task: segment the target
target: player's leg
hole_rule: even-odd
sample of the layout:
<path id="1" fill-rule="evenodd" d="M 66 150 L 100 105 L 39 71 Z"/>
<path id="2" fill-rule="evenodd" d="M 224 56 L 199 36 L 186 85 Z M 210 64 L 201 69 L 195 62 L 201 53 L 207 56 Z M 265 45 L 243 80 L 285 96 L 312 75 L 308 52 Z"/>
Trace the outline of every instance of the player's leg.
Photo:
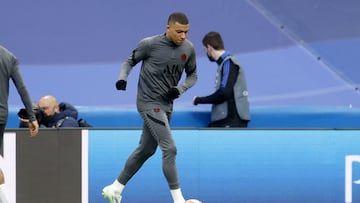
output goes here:
<path id="1" fill-rule="evenodd" d="M 5 130 L 5 124 L 0 124 L 0 155 L 3 156 L 3 138 Z"/>
<path id="2" fill-rule="evenodd" d="M 129 157 L 126 162 L 123 170 L 120 174 L 118 178 L 119 182 L 125 185 L 132 177 L 141 167 L 145 162 L 145 161 L 153 155 L 156 151 L 158 145 L 156 140 L 154 138 L 150 133 L 149 128 L 145 125 L 144 124 L 142 133 L 138 147 L 135 150 Z"/>
<path id="3" fill-rule="evenodd" d="M 5 185 L 5 178 L 3 173 L 1 169 L 2 165 L 3 165 L 2 154 L 0 154 L 0 203 L 8 203 L 8 200 Z M 2 151 L 3 140 L 3 136 L 5 128 L 5 124 L 0 124 L 0 150 Z"/>
<path id="4" fill-rule="evenodd" d="M 7 192 L 5 186 L 4 176 L 2 171 L 0 168 L 0 203 L 8 203 Z M 0 158 L 2 158 L 1 155 Z"/>
<path id="5" fill-rule="evenodd" d="M 132 178 L 145 162 L 145 161 L 155 153 L 157 147 L 157 143 L 150 133 L 150 132 L 146 125 L 144 125 L 143 130 L 138 147 L 134 151 L 128 158 L 126 162 L 124 167 L 119 176 L 112 184 L 107 186 L 103 189 L 103 193 L 104 197 L 108 199 L 112 203 L 120 203 L 121 199 L 121 195 L 128 181 Z"/>
<path id="6" fill-rule="evenodd" d="M 176 164 L 176 158 L 177 150 L 176 145 L 170 130 L 169 121 L 172 113 L 167 113 L 159 109 L 155 110 L 148 111 L 143 115 L 145 123 L 146 124 L 157 141 L 159 146 L 162 151 L 162 166 L 164 175 L 168 183 L 174 203 L 184 203 L 185 201 L 181 191 L 179 182 L 178 178 L 178 174 Z"/>

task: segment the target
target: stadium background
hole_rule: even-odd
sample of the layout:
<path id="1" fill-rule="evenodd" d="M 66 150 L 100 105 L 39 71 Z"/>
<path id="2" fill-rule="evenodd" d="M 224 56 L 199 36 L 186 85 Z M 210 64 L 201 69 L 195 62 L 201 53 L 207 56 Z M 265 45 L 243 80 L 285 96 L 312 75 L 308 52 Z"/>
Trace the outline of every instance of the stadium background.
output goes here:
<path id="1" fill-rule="evenodd" d="M 134 105 L 137 82 L 137 67 L 130 76 L 127 93 L 120 93 L 115 90 L 114 84 L 117 79 L 121 62 L 128 57 L 138 41 L 144 37 L 165 32 L 167 17 L 172 11 L 184 11 L 191 21 L 189 37 L 196 47 L 198 58 L 199 80 L 197 84 L 177 101 L 178 106 L 191 106 L 191 98 L 196 95 L 204 95 L 211 92 L 216 70 L 215 64 L 208 62 L 201 44 L 201 40 L 204 34 L 212 30 L 219 31 L 223 35 L 226 48 L 239 58 L 246 72 L 252 106 L 271 105 L 303 105 L 359 107 L 359 62 L 358 57 L 360 42 L 359 11 L 360 3 L 355 0 L 346 1 L 330 0 L 305 1 L 287 0 L 271 1 L 261 0 L 195 1 L 150 1 L 142 0 L 134 2 L 129 0 L 120 1 L 110 0 L 103 2 L 96 0 L 82 1 L 72 1 L 68 0 L 53 2 L 44 0 L 28 1 L 3 1 L 0 11 L 2 26 L 0 34 L 0 43 L 16 54 L 20 60 L 23 73 L 33 99 L 36 100 L 45 94 L 52 94 L 58 97 L 60 101 L 66 101 L 81 106 L 115 106 Z M 10 104 L 20 106 L 21 102 L 16 94 L 11 94 Z"/>
<path id="2" fill-rule="evenodd" d="M 46 94 L 53 94 L 61 101 L 67 101 L 86 111 L 102 108 L 124 111 L 135 108 L 135 97 L 139 67 L 135 68 L 129 78 L 127 92 L 117 92 L 114 87 L 121 63 L 130 53 L 140 39 L 147 36 L 164 32 L 168 13 L 175 11 L 186 12 L 191 22 L 189 36 L 197 50 L 199 79 L 197 84 L 176 101 L 176 108 L 191 111 L 209 111 L 209 106 L 191 106 L 192 96 L 210 94 L 215 75 L 216 67 L 208 61 L 202 48 L 201 41 L 204 34 L 212 30 L 222 32 L 226 48 L 239 58 L 246 71 L 252 109 L 258 112 L 276 116 L 284 106 L 288 112 L 310 108 L 310 113 L 320 111 L 320 117 L 325 115 L 321 110 L 340 112 L 327 119 L 344 123 L 350 123 L 357 128 L 359 105 L 359 60 L 360 38 L 359 15 L 360 1 L 323 0 L 311 1 L 282 0 L 272 1 L 263 0 L 193 1 L 125 1 L 69 0 L 53 2 L 42 0 L 28 1 L 21 0 L 2 2 L 0 9 L 2 24 L 0 31 L 0 42 L 19 57 L 24 78 L 34 101 Z M 327 131 L 273 131 L 267 130 L 235 131 L 233 143 L 249 143 L 241 147 L 233 146 L 229 139 L 228 131 L 187 131 L 176 136 L 183 151 L 179 159 L 199 158 L 198 162 L 183 163 L 179 169 L 184 175 L 184 188 L 187 194 L 193 194 L 208 203 L 215 202 L 225 199 L 229 202 L 238 202 L 239 198 L 247 202 L 338 202 L 344 199 L 344 156 L 351 154 L 360 154 L 357 147 L 359 131 L 355 130 L 347 132 L 333 130 Z M 117 167 L 105 167 L 98 173 L 94 169 L 102 166 L 96 162 L 108 161 L 113 163 L 111 158 L 102 160 L 102 156 L 114 156 L 122 143 L 136 144 L 138 137 L 132 136 L 126 143 L 127 136 L 140 134 L 136 129 L 126 135 L 117 137 L 108 132 L 89 130 L 89 162 L 89 200 L 95 202 L 102 201 L 96 192 L 104 183 L 112 180 L 128 152 L 118 153 Z M 140 184 L 149 178 L 161 179 L 158 156 L 154 161 L 149 163 L 133 184 Z M 23 105 L 12 86 L 9 104 L 13 114 Z M 158 196 L 151 196 L 151 190 L 147 197 L 169 199 L 164 182 L 157 182 L 152 189 L 161 191 Z M 146 202 L 147 195 L 138 196 L 137 186 L 127 189 L 129 197 L 137 198 L 135 202 Z M 229 152 L 239 154 L 236 167 L 224 164 Z M 230 180 L 218 172 L 211 172 L 210 168 L 227 171 L 236 180 Z M 221 193 L 203 186 L 213 184 L 211 176 L 221 184 L 215 187 Z M 211 145 L 201 145 L 212 141 L 211 136 L 217 136 L 215 148 L 217 155 Z M 336 117 L 348 113 L 357 115 L 346 119 Z M 198 149 L 199 157 L 187 154 Z M 190 146 L 187 142 L 205 139 Z M 279 178 L 281 170 L 288 179 Z M 299 162 L 291 162 L 293 154 Z M 121 129 L 114 134 L 125 134 Z M 285 132 L 287 140 L 280 139 Z M 354 180 L 360 179 L 357 171 Z M 249 151 L 253 152 L 252 156 L 246 156 Z M 268 156 L 264 158 L 261 152 L 265 152 Z M 302 127 L 301 118 L 297 124 Z M 213 157 L 216 162 L 208 162 Z M 244 177 L 238 173 L 239 167 Z M 245 178 L 246 184 L 240 184 Z"/>

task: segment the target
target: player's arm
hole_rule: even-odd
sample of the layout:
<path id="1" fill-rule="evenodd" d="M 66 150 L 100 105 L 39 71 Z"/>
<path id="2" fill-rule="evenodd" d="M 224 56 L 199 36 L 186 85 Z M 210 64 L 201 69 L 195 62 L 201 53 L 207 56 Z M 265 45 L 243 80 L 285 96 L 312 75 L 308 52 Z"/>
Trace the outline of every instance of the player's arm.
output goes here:
<path id="1" fill-rule="evenodd" d="M 16 58 L 14 57 L 13 56 L 12 62 L 14 67 L 12 70 L 11 77 L 14 84 L 23 103 L 28 114 L 28 117 L 30 121 L 36 120 L 35 114 L 34 114 L 33 110 L 33 106 L 31 100 L 24 82 L 18 66 L 18 62 Z"/>
<path id="2" fill-rule="evenodd" d="M 193 86 L 194 86 L 197 80 L 198 76 L 197 77 L 197 73 L 196 56 L 195 51 L 193 48 L 192 53 L 189 57 L 189 59 L 185 67 L 185 69 L 186 77 L 184 81 L 179 87 L 180 94 L 184 93 L 187 90 Z"/>
<path id="3" fill-rule="evenodd" d="M 17 60 L 14 56 L 12 59 L 14 68 L 12 70 L 11 77 L 14 84 L 19 94 L 28 114 L 28 125 L 30 133 L 30 136 L 33 137 L 37 135 L 38 134 L 39 126 L 35 116 L 35 114 L 33 110 L 33 106 L 28 92 L 24 83 L 18 67 L 18 62 Z"/>
<path id="4" fill-rule="evenodd" d="M 146 39 L 141 40 L 137 46 L 132 52 L 130 56 L 123 62 L 120 69 L 120 73 L 118 79 L 116 83 L 116 88 L 119 90 L 126 90 L 127 80 L 128 77 L 133 67 L 141 61 L 147 58 L 148 54 L 150 50 L 150 43 L 148 38 L 144 38 Z"/>

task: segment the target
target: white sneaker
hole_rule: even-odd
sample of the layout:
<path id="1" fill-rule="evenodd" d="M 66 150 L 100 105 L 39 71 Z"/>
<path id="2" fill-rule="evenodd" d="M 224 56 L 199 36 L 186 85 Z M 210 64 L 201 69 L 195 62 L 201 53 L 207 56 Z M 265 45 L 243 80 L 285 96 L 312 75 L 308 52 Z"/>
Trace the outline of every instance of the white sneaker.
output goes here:
<path id="1" fill-rule="evenodd" d="M 109 186 L 104 187 L 102 191 L 102 194 L 108 201 L 109 199 L 109 203 L 121 203 L 122 196 L 121 196 L 119 191 L 115 189 L 112 185 L 107 185 Z"/>
<path id="2" fill-rule="evenodd" d="M 203 203 L 199 200 L 195 199 L 190 199 L 185 202 L 186 203 Z"/>

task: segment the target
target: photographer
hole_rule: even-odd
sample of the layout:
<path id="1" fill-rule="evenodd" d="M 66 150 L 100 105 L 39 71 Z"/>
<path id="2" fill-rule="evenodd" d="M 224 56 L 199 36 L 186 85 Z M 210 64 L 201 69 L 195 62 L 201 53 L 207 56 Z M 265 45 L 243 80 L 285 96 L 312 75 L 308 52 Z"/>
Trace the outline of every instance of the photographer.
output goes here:
<path id="1" fill-rule="evenodd" d="M 68 103 L 62 102 L 59 104 L 54 96 L 48 95 L 41 98 L 38 102 L 38 104 L 33 107 L 38 121 L 41 127 L 53 128 L 66 127 L 79 127 L 79 124 L 77 120 L 78 115 L 78 111 L 75 107 Z M 21 108 L 18 114 L 20 121 L 20 127 L 26 127 L 27 117 L 26 113 Z"/>

